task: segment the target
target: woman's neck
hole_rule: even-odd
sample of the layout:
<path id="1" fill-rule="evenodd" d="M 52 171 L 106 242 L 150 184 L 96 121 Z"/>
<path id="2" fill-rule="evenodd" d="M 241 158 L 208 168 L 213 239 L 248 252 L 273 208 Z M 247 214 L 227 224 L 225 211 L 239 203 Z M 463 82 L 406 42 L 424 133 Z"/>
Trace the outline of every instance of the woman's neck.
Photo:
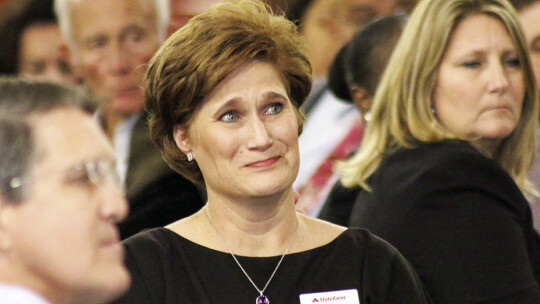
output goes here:
<path id="1" fill-rule="evenodd" d="M 502 141 L 501 139 L 487 139 L 483 138 L 481 139 L 475 140 L 470 143 L 479 151 L 487 157 L 489 158 L 493 158 L 500 146 Z"/>
<path id="2" fill-rule="evenodd" d="M 243 199 L 232 200 L 209 193 L 208 202 L 203 211 L 206 215 L 208 223 L 214 233 L 214 241 L 225 251 L 231 250 L 235 254 L 249 256 L 273 256 L 282 254 L 298 224 L 295 208 L 296 193 L 291 189 L 277 197 L 249 199 Z"/>

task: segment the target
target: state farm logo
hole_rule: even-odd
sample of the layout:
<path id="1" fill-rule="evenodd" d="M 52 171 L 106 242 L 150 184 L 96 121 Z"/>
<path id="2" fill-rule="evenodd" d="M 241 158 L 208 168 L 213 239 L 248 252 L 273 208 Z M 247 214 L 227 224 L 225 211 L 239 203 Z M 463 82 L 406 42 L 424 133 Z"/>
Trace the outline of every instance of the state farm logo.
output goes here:
<path id="1" fill-rule="evenodd" d="M 330 296 L 332 297 L 328 297 L 314 298 L 312 302 L 313 303 L 321 303 L 328 302 L 341 301 L 346 300 L 347 297 L 345 296 Z"/>
<path id="2" fill-rule="evenodd" d="M 348 289 L 346 290 L 341 290 L 327 291 L 312 293 L 306 293 L 300 295 L 300 304 L 311 304 L 315 303 L 324 304 L 361 304 L 358 295 L 358 291 L 355 289 Z"/>

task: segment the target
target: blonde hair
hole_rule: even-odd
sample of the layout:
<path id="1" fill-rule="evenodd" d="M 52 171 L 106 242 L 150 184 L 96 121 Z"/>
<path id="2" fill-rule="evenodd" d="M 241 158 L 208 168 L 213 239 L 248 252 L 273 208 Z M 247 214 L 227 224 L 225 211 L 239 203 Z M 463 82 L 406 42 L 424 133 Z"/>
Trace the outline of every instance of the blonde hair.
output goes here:
<path id="1" fill-rule="evenodd" d="M 508 31 L 516 49 L 523 71 L 525 86 L 525 93 L 521 117 L 513 133 L 503 140 L 498 150 L 492 157 L 499 164 L 512 176 L 519 187 L 527 193 L 536 193 L 527 177 L 534 155 L 534 135 L 537 125 L 538 110 L 536 86 L 523 33 L 514 9 L 507 0 L 423 0 L 418 4 L 406 26 L 384 73 L 375 95 L 372 110 L 372 118 L 366 131 L 359 151 L 347 162 L 340 164 L 343 184 L 347 186 L 359 185 L 369 191 L 367 180 L 378 167 L 383 157 L 394 149 L 400 147 L 414 147 L 424 143 L 438 142 L 450 139 L 460 139 L 441 125 L 431 110 L 431 97 L 435 87 L 439 66 L 454 29 L 459 22 L 471 15 L 484 14 L 495 17 L 502 22 Z"/>

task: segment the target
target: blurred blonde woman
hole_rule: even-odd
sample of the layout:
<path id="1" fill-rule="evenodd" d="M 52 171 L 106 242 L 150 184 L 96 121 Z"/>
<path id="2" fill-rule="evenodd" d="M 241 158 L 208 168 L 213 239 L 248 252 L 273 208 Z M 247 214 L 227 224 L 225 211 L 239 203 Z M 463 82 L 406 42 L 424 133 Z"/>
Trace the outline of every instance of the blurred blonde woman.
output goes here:
<path id="1" fill-rule="evenodd" d="M 514 9 L 507 0 L 425 0 L 419 2 L 403 32 L 375 94 L 371 120 L 358 153 L 343 166 L 343 183 L 348 186 L 359 185 L 364 189 L 359 195 L 351 213 L 349 225 L 365 228 L 393 244 L 413 265 L 436 303 L 540 303 L 540 263 L 539 238 L 533 229 L 530 210 L 523 193 L 535 192 L 527 177 L 534 154 L 534 133 L 538 123 L 537 91 L 524 37 Z"/>

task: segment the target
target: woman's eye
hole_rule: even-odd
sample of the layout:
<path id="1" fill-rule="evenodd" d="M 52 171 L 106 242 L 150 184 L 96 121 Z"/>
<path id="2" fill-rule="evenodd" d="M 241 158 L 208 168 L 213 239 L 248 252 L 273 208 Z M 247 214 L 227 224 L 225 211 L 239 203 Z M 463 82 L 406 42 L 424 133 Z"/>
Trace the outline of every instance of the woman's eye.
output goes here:
<path id="1" fill-rule="evenodd" d="M 97 39 L 93 39 L 87 43 L 87 47 L 89 50 L 93 50 L 100 49 L 106 46 L 107 40 L 106 38 L 95 38 Z"/>
<path id="2" fill-rule="evenodd" d="M 479 61 L 475 60 L 471 60 L 469 61 L 463 62 L 462 65 L 467 68 L 474 68 L 479 67 L 481 63 Z"/>
<path id="3" fill-rule="evenodd" d="M 35 75 L 40 75 L 44 73 L 47 67 L 45 62 L 39 61 L 40 62 L 35 62 L 30 65 L 30 74 Z"/>
<path id="4" fill-rule="evenodd" d="M 88 187 L 92 185 L 92 182 L 88 174 L 85 170 L 81 170 L 81 171 L 75 173 L 68 177 L 68 183 L 73 184 L 71 185 L 76 185 L 84 187 Z"/>
<path id="5" fill-rule="evenodd" d="M 65 75 L 69 75 L 73 74 L 72 68 L 71 67 L 67 61 L 63 60 L 59 60 L 57 63 L 57 68 L 58 66 L 59 71 L 61 71 L 61 73 Z"/>
<path id="6" fill-rule="evenodd" d="M 506 60 L 505 59 L 505 64 L 508 66 L 512 67 L 516 67 L 520 66 L 520 62 L 518 58 L 511 58 Z"/>
<path id="7" fill-rule="evenodd" d="M 235 111 L 229 111 L 220 116 L 219 120 L 221 121 L 228 122 L 234 122 L 238 120 L 238 113 Z"/>
<path id="8" fill-rule="evenodd" d="M 277 103 L 270 105 L 267 109 L 266 114 L 270 115 L 274 115 L 278 114 L 282 111 L 283 107 L 283 105 L 279 103 Z"/>

